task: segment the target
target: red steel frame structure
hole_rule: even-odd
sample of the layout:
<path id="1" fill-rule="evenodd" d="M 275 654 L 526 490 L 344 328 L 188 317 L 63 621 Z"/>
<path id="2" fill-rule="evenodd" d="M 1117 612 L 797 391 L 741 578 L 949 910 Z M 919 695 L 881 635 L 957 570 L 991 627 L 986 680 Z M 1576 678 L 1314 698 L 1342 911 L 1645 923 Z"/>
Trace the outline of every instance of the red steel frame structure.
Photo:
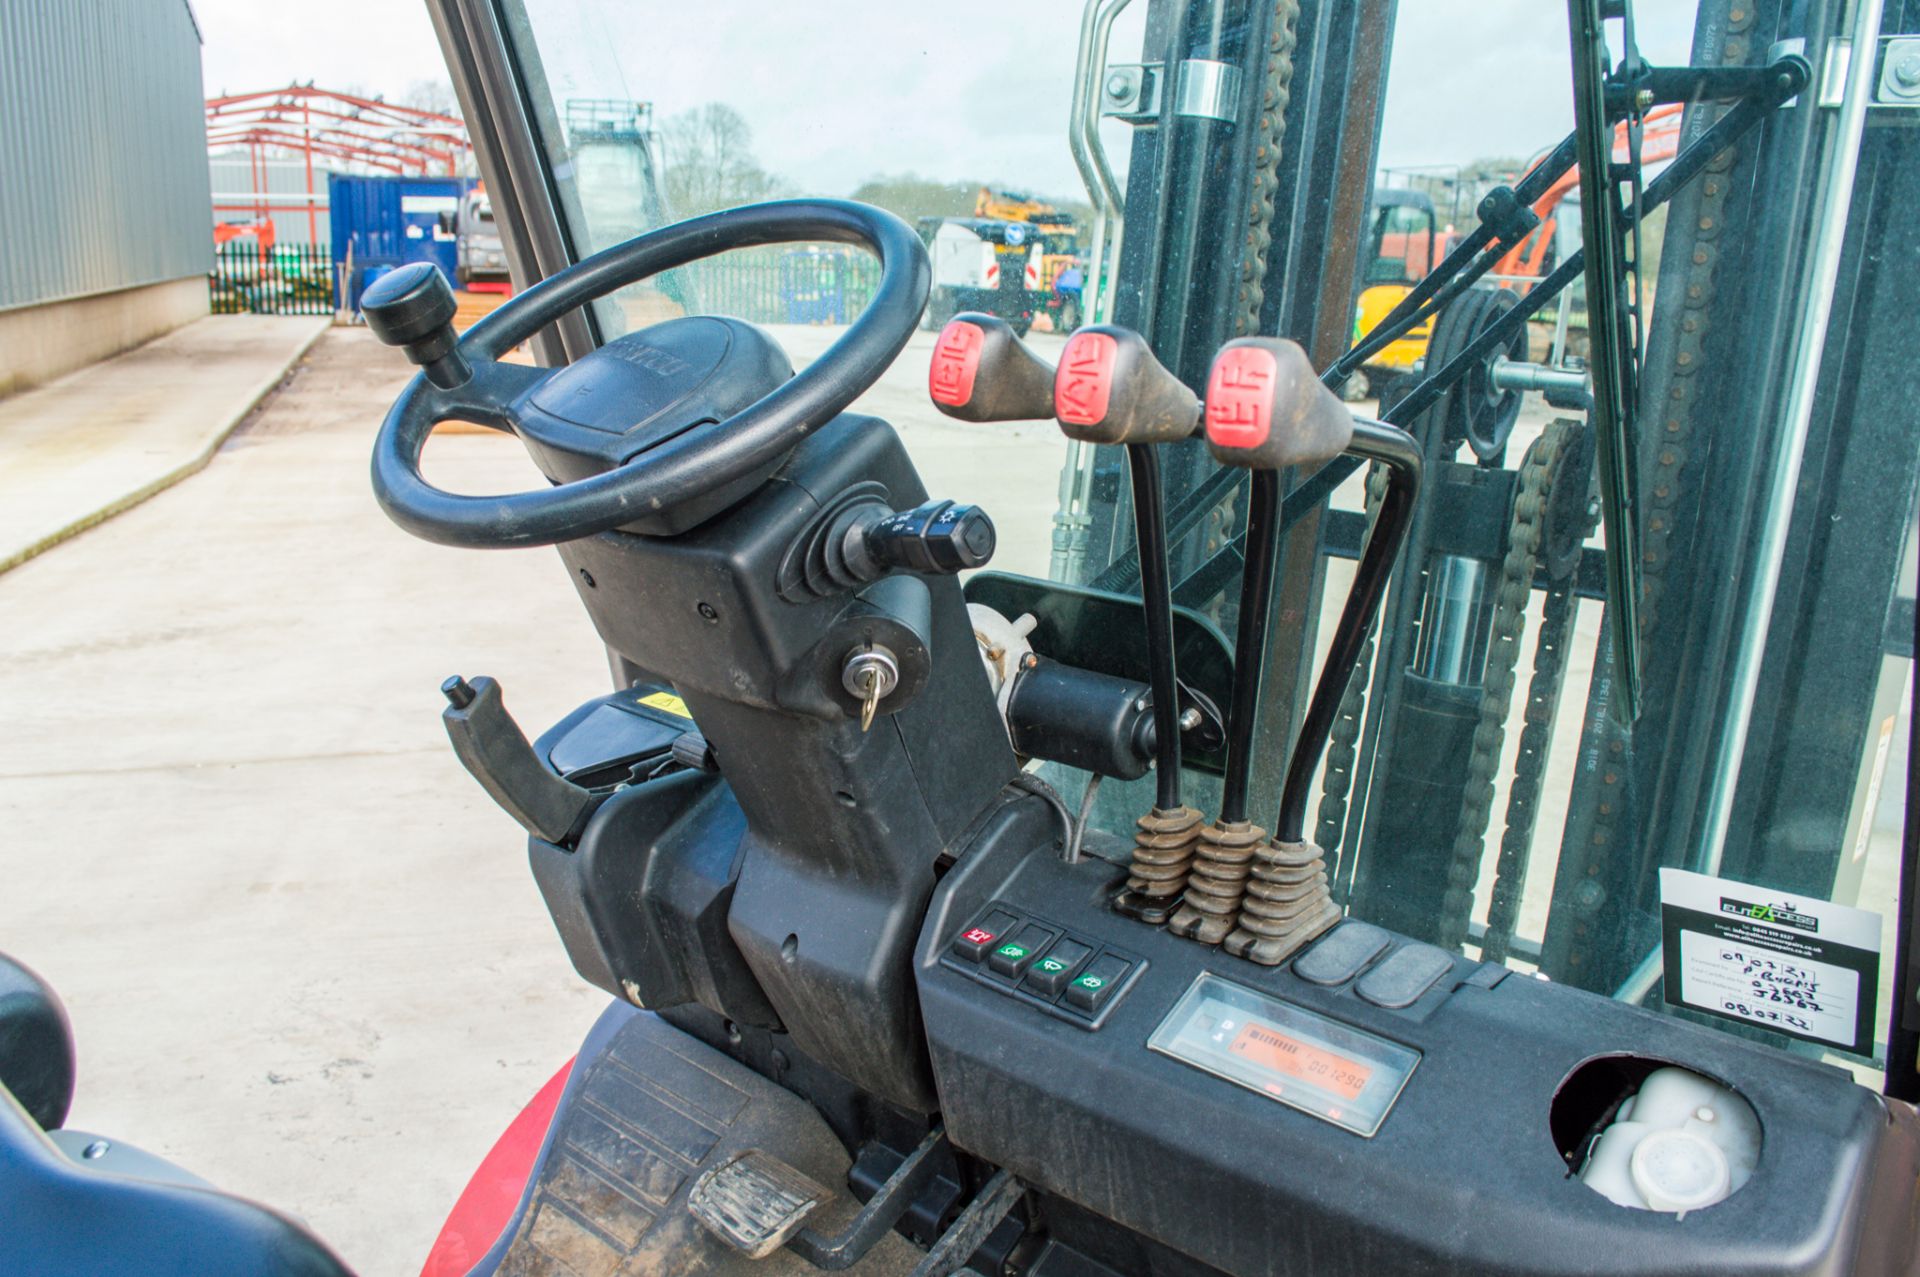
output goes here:
<path id="1" fill-rule="evenodd" d="M 210 154 L 244 148 L 248 154 L 252 188 L 246 202 L 222 202 L 218 191 L 213 208 L 220 212 L 247 212 L 260 222 L 271 212 L 267 178 L 267 161 L 275 153 L 300 155 L 305 164 L 309 242 L 317 242 L 317 213 L 325 197 L 314 189 L 315 156 L 399 175 L 455 174 L 472 149 L 463 122 L 455 117 L 314 87 L 309 84 L 210 98 L 206 102 L 207 142 Z"/>

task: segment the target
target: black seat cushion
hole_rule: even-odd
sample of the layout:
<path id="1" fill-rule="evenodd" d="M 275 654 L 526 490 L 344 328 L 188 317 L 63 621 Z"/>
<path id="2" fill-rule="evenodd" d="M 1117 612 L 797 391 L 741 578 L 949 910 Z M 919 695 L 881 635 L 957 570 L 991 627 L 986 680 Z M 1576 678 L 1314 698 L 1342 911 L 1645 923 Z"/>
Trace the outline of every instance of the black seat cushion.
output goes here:
<path id="1" fill-rule="evenodd" d="M 43 1129 L 55 1129 L 64 1123 L 74 1093 L 75 1059 L 73 1040 L 64 1008 L 50 987 L 30 969 L 0 953 L 0 1084 L 10 1091 L 33 1120 Z"/>

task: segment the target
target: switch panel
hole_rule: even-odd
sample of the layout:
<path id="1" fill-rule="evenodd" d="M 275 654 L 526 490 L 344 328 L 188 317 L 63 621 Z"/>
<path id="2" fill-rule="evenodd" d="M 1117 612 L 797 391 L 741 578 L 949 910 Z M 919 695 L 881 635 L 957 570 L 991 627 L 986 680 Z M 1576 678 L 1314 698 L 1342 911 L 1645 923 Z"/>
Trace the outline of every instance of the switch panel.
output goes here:
<path id="1" fill-rule="evenodd" d="M 1098 1029 L 1147 963 L 1136 955 L 1113 948 L 1095 937 L 1068 933 L 1065 928 L 996 901 L 980 910 L 952 939 L 941 958 L 941 965 L 1086 1030 Z"/>

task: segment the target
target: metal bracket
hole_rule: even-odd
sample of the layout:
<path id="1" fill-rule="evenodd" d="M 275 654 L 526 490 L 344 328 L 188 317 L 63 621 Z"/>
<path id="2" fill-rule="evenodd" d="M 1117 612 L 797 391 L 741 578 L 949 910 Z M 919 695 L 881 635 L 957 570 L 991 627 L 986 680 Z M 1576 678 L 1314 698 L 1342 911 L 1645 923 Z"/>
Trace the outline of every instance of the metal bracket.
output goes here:
<path id="1" fill-rule="evenodd" d="M 1243 74 L 1238 65 L 1205 59 L 1188 59 L 1177 64 L 1172 110 L 1176 116 L 1231 122 L 1239 117 L 1237 108 Z M 1153 126 L 1159 122 L 1167 73 L 1163 62 L 1108 65 L 1101 87 L 1100 115 L 1137 126 Z"/>
<path id="2" fill-rule="evenodd" d="M 1920 38 L 1908 36 L 1883 37 L 1881 70 L 1874 95 L 1874 105 L 1914 108 L 1920 108 Z"/>
<path id="3" fill-rule="evenodd" d="M 1179 116 L 1231 122 L 1238 118 L 1237 106 L 1242 79 L 1241 68 L 1230 63 L 1200 59 L 1189 59 L 1180 63 L 1173 111 Z"/>
<path id="4" fill-rule="evenodd" d="M 1818 78 L 1816 104 L 1824 108 L 1837 108 L 1842 105 L 1850 72 L 1853 49 L 1851 38 L 1833 38 L 1827 44 L 1824 51 L 1823 67 Z"/>
<path id="5" fill-rule="evenodd" d="M 1877 41 L 1878 71 L 1870 106 L 1920 109 L 1920 36 L 1882 36 Z M 1843 104 L 1853 53 L 1853 41 L 1846 37 L 1837 37 L 1828 41 L 1818 82 L 1816 102 L 1822 108 L 1838 108 Z M 1804 48 L 1804 40 L 1792 40 L 1775 46 L 1776 51 L 1788 45 L 1800 45 L 1800 49 L 1787 49 L 1796 53 Z"/>
<path id="6" fill-rule="evenodd" d="M 1155 124 L 1159 119 L 1164 68 L 1162 62 L 1128 64 L 1112 64 L 1107 67 L 1101 85 L 1100 115 L 1138 126 Z"/>

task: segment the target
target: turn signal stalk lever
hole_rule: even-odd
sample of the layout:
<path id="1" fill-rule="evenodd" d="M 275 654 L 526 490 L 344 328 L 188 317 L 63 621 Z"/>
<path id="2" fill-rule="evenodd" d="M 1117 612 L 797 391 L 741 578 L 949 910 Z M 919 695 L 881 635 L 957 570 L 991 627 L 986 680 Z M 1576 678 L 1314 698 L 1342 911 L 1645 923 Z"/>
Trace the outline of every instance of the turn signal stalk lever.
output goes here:
<path id="1" fill-rule="evenodd" d="M 1208 386 L 1206 429 L 1211 451 L 1220 462 L 1252 468 L 1253 474 L 1221 819 L 1208 829 L 1176 929 L 1197 939 L 1217 938 L 1229 953 L 1276 966 L 1337 922 L 1341 915 L 1330 894 L 1321 849 L 1304 839 L 1304 818 L 1311 779 L 1408 525 L 1420 476 L 1420 451 L 1410 436 L 1396 427 L 1354 418 L 1320 381 L 1301 347 L 1278 339 L 1250 338 L 1229 343 L 1215 359 Z M 1389 483 L 1287 769 L 1276 833 L 1270 840 L 1246 820 L 1247 791 L 1273 581 L 1281 468 L 1325 463 L 1344 451 L 1389 467 Z"/>
<path id="2" fill-rule="evenodd" d="M 924 574 L 948 575 L 985 565 L 991 558 L 998 540 L 991 519 L 977 506 L 936 499 L 909 510 L 894 512 L 878 502 L 854 506 L 835 524 L 825 551 L 831 566 L 836 562 L 852 580 L 866 584 L 895 569 Z"/>

